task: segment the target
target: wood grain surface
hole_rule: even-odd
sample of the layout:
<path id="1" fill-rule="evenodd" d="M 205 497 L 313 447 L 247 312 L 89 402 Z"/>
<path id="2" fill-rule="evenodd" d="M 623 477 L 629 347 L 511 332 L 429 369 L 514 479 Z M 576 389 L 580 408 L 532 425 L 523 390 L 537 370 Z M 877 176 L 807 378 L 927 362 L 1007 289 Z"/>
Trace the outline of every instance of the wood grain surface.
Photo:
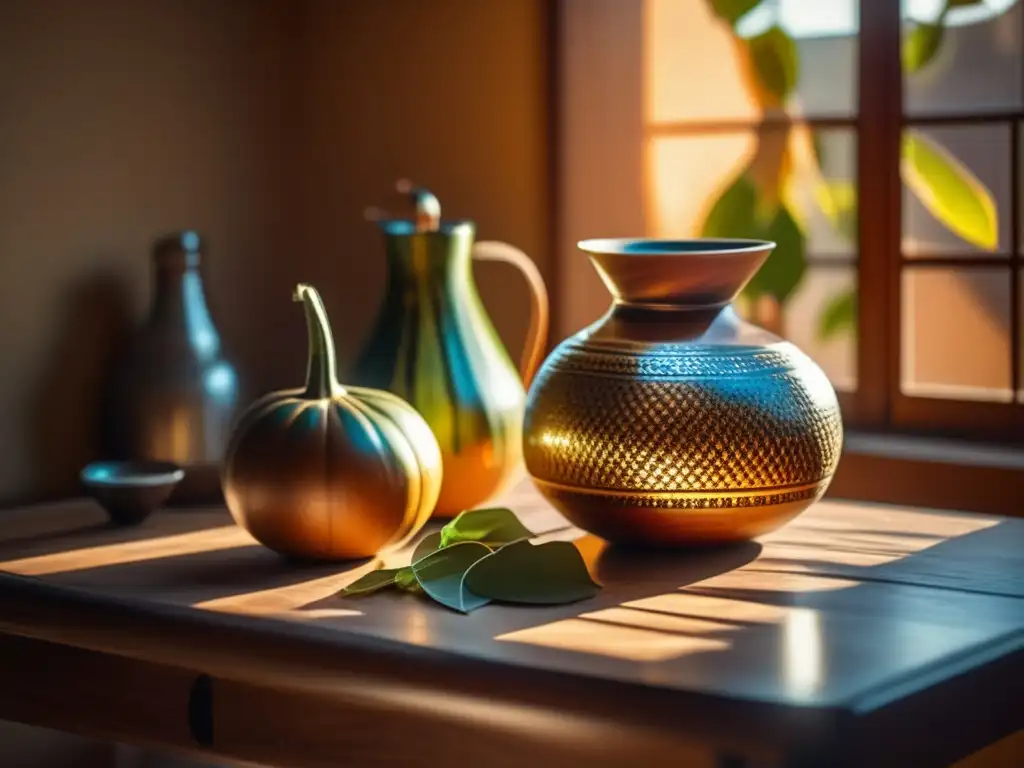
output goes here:
<path id="1" fill-rule="evenodd" d="M 652 764 L 666 759 L 696 765 L 732 760 L 794 764 L 946 764 L 1024 726 L 1024 520 L 826 501 L 763 540 L 725 549 L 678 553 L 622 551 L 571 527 L 524 482 L 502 500 L 543 538 L 573 540 L 604 589 L 595 599 L 573 605 L 536 608 L 490 605 L 466 617 L 417 597 L 385 593 L 357 600 L 337 597 L 337 591 L 378 563 L 310 564 L 290 563 L 256 544 L 220 509 L 162 511 L 137 529 L 112 529 L 92 502 L 80 500 L 0 512 L 0 625 L 20 651 L 0 655 L 19 684 L 2 692 L 2 716 L 34 723 L 71 689 L 64 726 L 92 700 L 129 716 L 119 729 L 85 716 L 79 725 L 91 732 L 285 765 L 335 765 L 341 753 L 360 765 L 395 765 L 462 755 L 469 765 L 553 764 L 574 759 L 601 766 Z M 52 671 L 23 706 L 12 692 L 41 678 L 17 669 L 20 658 L 35 658 Z M 92 697 L 97 674 L 111 679 L 110 687 Z M 387 566 L 407 562 L 408 550 L 387 557 Z M 155 701 L 136 704 L 150 683 Z"/>

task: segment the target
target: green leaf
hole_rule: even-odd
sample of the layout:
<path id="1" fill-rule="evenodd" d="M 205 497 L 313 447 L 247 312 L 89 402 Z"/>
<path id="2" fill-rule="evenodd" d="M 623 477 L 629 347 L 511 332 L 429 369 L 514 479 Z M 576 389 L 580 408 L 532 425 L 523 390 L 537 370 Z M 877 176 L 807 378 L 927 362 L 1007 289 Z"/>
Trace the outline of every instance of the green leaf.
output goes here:
<path id="1" fill-rule="evenodd" d="M 713 12 L 731 25 L 735 25 L 737 21 L 757 6 L 762 0 L 709 0 Z"/>
<path id="2" fill-rule="evenodd" d="M 490 602 L 489 598 L 470 592 L 463 584 L 463 576 L 471 566 L 491 553 L 488 547 L 478 542 L 467 541 L 457 543 L 434 552 L 413 565 L 412 569 L 421 587 L 430 597 L 448 607 L 461 612 L 467 613 Z"/>
<path id="3" fill-rule="evenodd" d="M 765 232 L 763 238 L 775 242 L 777 246 L 765 263 L 748 284 L 744 292 L 748 296 L 752 298 L 765 294 L 774 297 L 780 304 L 784 304 L 799 285 L 806 270 L 805 250 L 806 240 L 804 233 L 785 205 L 780 205 L 770 225 Z"/>
<path id="4" fill-rule="evenodd" d="M 413 569 L 410 565 L 398 570 L 395 580 L 395 584 L 397 588 L 403 591 L 415 593 L 421 592 L 422 588 L 417 580 Z"/>
<path id="5" fill-rule="evenodd" d="M 707 214 L 701 232 L 703 237 L 763 239 L 764 229 L 756 220 L 757 192 L 753 184 L 745 175 L 741 174 L 724 190 Z"/>
<path id="6" fill-rule="evenodd" d="M 805 255 L 806 239 L 799 225 L 784 204 L 776 207 L 767 223 L 761 221 L 762 216 L 758 211 L 758 198 L 756 188 L 746 176 L 741 174 L 724 191 L 706 216 L 702 232 L 702 237 L 748 238 L 774 241 L 777 245 L 776 249 L 744 289 L 743 295 L 751 300 L 766 294 L 774 297 L 781 303 L 786 301 L 800 283 L 806 270 Z"/>
<path id="7" fill-rule="evenodd" d="M 924 67 L 934 59 L 940 49 L 944 34 L 944 26 L 940 23 L 918 23 L 905 38 L 902 45 L 902 57 L 904 70 L 909 74 L 915 73 Z"/>
<path id="8" fill-rule="evenodd" d="M 904 70 L 908 73 L 915 73 L 931 62 L 937 55 L 941 47 L 944 37 L 945 20 L 949 10 L 982 4 L 985 0 L 946 0 L 934 22 L 919 22 L 904 39 L 902 45 L 902 56 Z"/>
<path id="9" fill-rule="evenodd" d="M 787 98 L 797 85 L 799 74 L 799 57 L 795 42 L 780 26 L 774 26 L 760 35 L 747 40 L 755 71 L 762 86 L 766 91 L 774 95 L 782 102 Z"/>
<path id="10" fill-rule="evenodd" d="M 858 219 L 857 202 L 857 190 L 853 181 L 842 179 L 826 180 L 814 187 L 814 198 L 819 208 L 829 220 L 838 233 L 851 242 L 856 242 L 857 238 Z"/>
<path id="11" fill-rule="evenodd" d="M 827 341 L 844 331 L 855 331 L 857 324 L 858 303 L 856 289 L 851 288 L 833 296 L 826 304 L 819 319 L 818 336 L 823 341 Z"/>
<path id="12" fill-rule="evenodd" d="M 513 603 L 542 604 L 559 604 L 573 602 L 591 597 L 601 588 L 592 579 L 578 550 L 570 542 L 556 541 L 534 546 L 528 541 L 520 541 L 506 546 L 479 560 L 466 572 L 464 584 L 472 592 L 483 597 Z"/>
<path id="13" fill-rule="evenodd" d="M 415 563 L 424 557 L 441 548 L 442 535 L 440 531 L 427 534 L 417 545 L 412 555 L 411 563 Z"/>
<path id="14" fill-rule="evenodd" d="M 822 168 L 825 164 L 826 158 L 824 140 L 820 132 L 813 132 L 811 135 L 811 148 L 818 168 Z"/>
<path id="15" fill-rule="evenodd" d="M 394 585 L 400 569 L 379 569 L 363 576 L 341 590 L 340 595 L 348 597 L 368 595 L 386 587 Z"/>
<path id="16" fill-rule="evenodd" d="M 523 525 L 512 511 L 506 508 L 489 508 L 464 511 L 441 529 L 441 547 L 446 547 L 457 542 L 480 542 L 490 546 L 498 546 L 535 535 Z"/>
<path id="17" fill-rule="evenodd" d="M 992 251 L 998 247 L 998 220 L 995 203 L 990 193 L 971 171 L 940 145 L 918 131 L 907 130 L 903 135 L 901 169 L 904 182 L 934 217 L 954 233 L 976 247 Z"/>

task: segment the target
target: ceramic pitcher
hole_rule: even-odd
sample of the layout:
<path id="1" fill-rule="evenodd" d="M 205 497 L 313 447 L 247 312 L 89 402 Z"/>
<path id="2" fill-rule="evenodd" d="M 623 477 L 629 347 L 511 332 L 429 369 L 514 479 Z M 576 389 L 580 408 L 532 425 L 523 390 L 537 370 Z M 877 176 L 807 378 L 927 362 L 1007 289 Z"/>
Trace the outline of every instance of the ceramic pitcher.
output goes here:
<path id="1" fill-rule="evenodd" d="M 521 434 L 526 389 L 544 353 L 548 325 L 548 302 L 544 283 L 532 260 L 520 250 L 502 242 L 475 242 L 475 224 L 468 220 L 441 220 L 439 200 L 428 191 L 400 181 L 398 189 L 411 197 L 416 212 L 412 218 L 375 217 L 385 239 L 388 274 L 385 295 L 375 324 L 348 378 L 359 385 L 392 391 L 412 404 L 429 423 L 441 447 L 444 479 L 434 516 L 447 517 L 484 505 L 516 476 L 522 461 Z M 531 322 L 519 371 L 513 365 L 479 297 L 472 273 L 473 261 L 501 261 L 517 267 L 525 277 L 531 292 Z"/>

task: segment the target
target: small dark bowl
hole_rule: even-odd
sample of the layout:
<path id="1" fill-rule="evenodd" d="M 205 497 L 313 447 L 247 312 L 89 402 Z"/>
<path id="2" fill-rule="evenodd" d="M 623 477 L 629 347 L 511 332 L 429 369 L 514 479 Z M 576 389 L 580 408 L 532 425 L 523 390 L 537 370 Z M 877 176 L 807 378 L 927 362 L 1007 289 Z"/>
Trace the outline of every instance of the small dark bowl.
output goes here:
<path id="1" fill-rule="evenodd" d="M 80 479 L 92 496 L 107 512 L 116 525 L 133 525 L 141 523 L 153 511 L 165 503 L 175 487 L 184 478 L 184 471 L 173 463 L 157 461 L 102 461 L 87 465 L 80 473 Z"/>

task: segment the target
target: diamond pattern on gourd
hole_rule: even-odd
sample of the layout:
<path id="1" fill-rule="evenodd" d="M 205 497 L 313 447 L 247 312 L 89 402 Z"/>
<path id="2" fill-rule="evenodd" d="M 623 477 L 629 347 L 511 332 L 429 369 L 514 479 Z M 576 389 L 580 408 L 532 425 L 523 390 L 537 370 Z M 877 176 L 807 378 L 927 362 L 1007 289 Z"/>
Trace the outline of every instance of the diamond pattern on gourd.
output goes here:
<path id="1" fill-rule="evenodd" d="M 704 492 L 773 488 L 818 482 L 832 474 L 839 457 L 842 429 L 834 398 L 820 398 L 805 368 L 797 375 L 792 364 L 782 365 L 774 353 L 716 357 L 709 355 L 697 362 L 677 356 L 634 358 L 623 356 L 581 354 L 578 348 L 549 361 L 536 381 L 529 431 L 532 442 L 527 451 L 528 470 L 539 479 L 572 486 L 653 492 Z M 691 374 L 699 368 L 706 374 L 679 381 L 681 371 Z M 646 372 L 649 377 L 637 376 L 638 369 Z"/>

